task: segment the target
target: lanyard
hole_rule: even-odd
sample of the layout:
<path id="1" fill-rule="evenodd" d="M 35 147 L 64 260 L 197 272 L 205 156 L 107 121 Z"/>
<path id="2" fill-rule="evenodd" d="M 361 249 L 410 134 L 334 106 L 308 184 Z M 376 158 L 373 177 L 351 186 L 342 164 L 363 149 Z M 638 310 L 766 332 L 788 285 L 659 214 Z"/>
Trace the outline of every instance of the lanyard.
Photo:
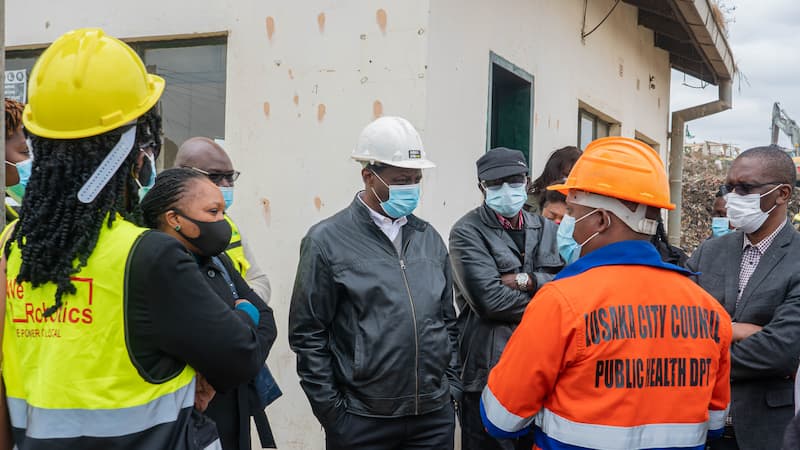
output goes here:
<path id="1" fill-rule="evenodd" d="M 227 283 L 235 299 L 240 298 L 236 289 L 233 281 L 225 266 L 220 259 L 216 256 L 211 258 L 213 263 L 219 268 L 223 277 Z"/>

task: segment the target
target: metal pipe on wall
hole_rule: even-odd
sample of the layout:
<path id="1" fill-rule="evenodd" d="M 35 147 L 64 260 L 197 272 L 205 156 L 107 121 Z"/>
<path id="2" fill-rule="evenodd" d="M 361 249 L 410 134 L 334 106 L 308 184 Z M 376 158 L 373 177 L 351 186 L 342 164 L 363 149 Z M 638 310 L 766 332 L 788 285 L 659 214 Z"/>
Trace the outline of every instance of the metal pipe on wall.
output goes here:
<path id="1" fill-rule="evenodd" d="M 670 197 L 676 208 L 668 213 L 667 231 L 669 240 L 672 245 L 680 246 L 681 233 L 683 156 L 684 148 L 684 127 L 686 122 L 718 113 L 730 109 L 732 105 L 732 80 L 721 80 L 718 87 L 718 99 L 711 102 L 677 111 L 672 112 L 670 143 L 669 168 Z"/>

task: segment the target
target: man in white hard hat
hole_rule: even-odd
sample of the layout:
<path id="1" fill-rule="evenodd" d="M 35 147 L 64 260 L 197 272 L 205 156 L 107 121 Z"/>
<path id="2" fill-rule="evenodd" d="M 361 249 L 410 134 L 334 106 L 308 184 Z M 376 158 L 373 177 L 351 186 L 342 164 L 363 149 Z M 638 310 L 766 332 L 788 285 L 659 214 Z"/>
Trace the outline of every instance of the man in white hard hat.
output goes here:
<path id="1" fill-rule="evenodd" d="M 297 357 L 297 371 L 314 413 L 326 430 L 327 449 L 453 449 L 454 402 L 460 394 L 457 334 L 450 265 L 444 241 L 431 225 L 413 215 L 419 199 L 422 170 L 435 167 L 427 158 L 418 133 L 406 119 L 385 116 L 369 124 L 361 134 L 352 158 L 362 164 L 361 176 L 365 187 L 347 208 L 312 227 L 302 241 L 289 318 L 289 342 Z"/>

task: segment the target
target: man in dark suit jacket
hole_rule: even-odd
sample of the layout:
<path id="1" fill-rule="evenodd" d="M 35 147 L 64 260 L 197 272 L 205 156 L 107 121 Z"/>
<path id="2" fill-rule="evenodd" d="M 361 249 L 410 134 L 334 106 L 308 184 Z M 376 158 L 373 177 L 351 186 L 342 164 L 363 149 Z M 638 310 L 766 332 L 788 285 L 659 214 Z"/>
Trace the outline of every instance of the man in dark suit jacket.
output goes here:
<path id="1" fill-rule="evenodd" d="M 698 283 L 724 305 L 733 320 L 733 343 L 731 349 L 731 375 L 732 399 L 729 419 L 724 438 L 711 444 L 710 449 L 772 450 L 780 448 L 784 431 L 793 416 L 793 376 L 797 370 L 800 353 L 800 236 L 787 219 L 787 206 L 796 182 L 796 170 L 790 157 L 777 146 L 755 148 L 745 151 L 732 163 L 724 188 L 730 221 L 737 231 L 705 242 L 694 252 L 687 264 L 688 268 L 699 273 Z"/>

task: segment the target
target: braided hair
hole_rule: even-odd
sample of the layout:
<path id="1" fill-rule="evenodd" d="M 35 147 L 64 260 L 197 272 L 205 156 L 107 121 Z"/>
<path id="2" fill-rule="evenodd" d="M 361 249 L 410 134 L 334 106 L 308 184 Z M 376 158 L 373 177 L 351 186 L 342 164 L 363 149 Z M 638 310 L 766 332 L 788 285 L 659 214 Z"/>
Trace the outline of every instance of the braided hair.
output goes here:
<path id="1" fill-rule="evenodd" d="M 163 128 L 162 117 L 159 111 L 160 103 L 155 106 L 147 113 L 141 117 L 139 127 L 137 130 L 137 143 L 144 144 L 152 142 L 154 144 L 154 148 L 160 151 L 162 144 Z"/>
<path id="2" fill-rule="evenodd" d="M 24 104 L 12 99 L 5 98 L 5 139 L 10 139 L 14 134 L 18 130 L 23 126 L 22 119 Z"/>
<path id="3" fill-rule="evenodd" d="M 659 216 L 656 232 L 651 238 L 651 242 L 659 252 L 663 261 L 669 263 L 684 267 L 688 257 L 684 251 L 678 247 L 671 245 L 669 242 L 662 219 Z"/>
<path id="4" fill-rule="evenodd" d="M 120 139 L 127 127 L 122 127 L 103 134 L 79 139 L 49 139 L 30 134 L 36 153 L 31 175 L 20 212 L 20 219 L 5 247 L 6 256 L 10 255 L 12 242 L 20 249 L 22 262 L 16 281 L 29 281 L 34 288 L 51 282 L 56 285 L 54 304 L 43 313 L 46 318 L 61 308 L 63 295 L 77 292 L 70 278 L 84 268 L 95 247 L 104 221 L 109 229 L 119 214 L 129 219 L 138 209 L 136 192 L 138 188 L 134 176 L 139 150 L 138 145 L 134 146 L 127 158 L 92 203 L 84 204 L 78 200 L 77 193 Z M 150 128 L 161 123 L 154 107 L 137 120 L 136 143 L 140 142 L 144 135 L 158 136 L 160 142 L 160 129 Z"/>
<path id="5" fill-rule="evenodd" d="M 162 214 L 174 208 L 176 204 L 183 198 L 186 192 L 190 189 L 190 185 L 196 180 L 206 178 L 206 175 L 194 170 L 186 168 L 170 168 L 158 174 L 154 185 L 145 196 L 141 202 L 142 224 L 149 228 L 158 228 L 162 225 Z"/>

